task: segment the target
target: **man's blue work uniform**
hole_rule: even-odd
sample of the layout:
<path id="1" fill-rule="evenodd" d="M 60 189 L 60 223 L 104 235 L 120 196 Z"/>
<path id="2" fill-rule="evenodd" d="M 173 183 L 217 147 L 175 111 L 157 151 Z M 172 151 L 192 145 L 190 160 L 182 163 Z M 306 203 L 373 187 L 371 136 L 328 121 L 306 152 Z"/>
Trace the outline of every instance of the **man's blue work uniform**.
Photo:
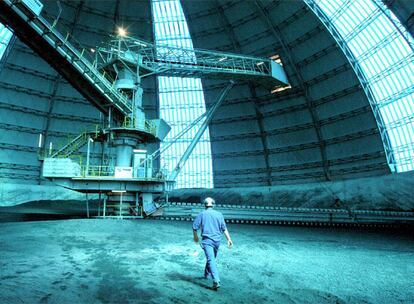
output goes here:
<path id="1" fill-rule="evenodd" d="M 215 259 L 217 256 L 218 251 L 223 233 L 227 228 L 223 216 L 220 212 L 216 211 L 211 208 L 207 208 L 198 215 L 194 221 L 193 226 L 193 230 L 199 230 L 201 227 L 202 235 L 202 240 L 201 244 L 206 256 L 207 261 L 206 263 L 204 275 L 207 278 L 211 276 L 214 282 L 220 282 L 219 276 L 217 268 Z"/>

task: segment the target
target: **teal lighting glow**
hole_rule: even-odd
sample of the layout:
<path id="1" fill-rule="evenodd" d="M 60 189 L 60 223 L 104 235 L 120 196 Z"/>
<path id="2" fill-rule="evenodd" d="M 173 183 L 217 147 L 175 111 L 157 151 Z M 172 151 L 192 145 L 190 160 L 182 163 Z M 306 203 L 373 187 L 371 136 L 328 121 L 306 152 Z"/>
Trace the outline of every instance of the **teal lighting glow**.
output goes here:
<path id="1" fill-rule="evenodd" d="M 5 52 L 10 40 L 12 36 L 13 35 L 11 31 L 7 29 L 4 25 L 0 23 L 0 59 L 2 58 Z"/>
<path id="2" fill-rule="evenodd" d="M 414 170 L 414 42 L 413 38 L 396 17 L 380 0 L 338 0 L 332 1 L 304 0 L 325 25 L 338 42 L 354 69 L 367 95 L 376 118 L 384 145 L 388 163 L 392 172 L 402 172 Z"/>
<path id="3" fill-rule="evenodd" d="M 183 129 L 206 111 L 202 84 L 200 78 L 158 77 L 158 84 L 160 113 L 160 117 L 169 123 L 172 128 L 169 134 L 162 145 L 167 144 Z M 152 0 L 152 5 L 154 25 L 155 41 L 159 47 L 157 52 L 163 52 L 162 45 L 176 46 L 193 49 L 193 46 L 183 11 L 179 0 Z M 213 188 L 212 164 L 209 131 L 207 129 L 181 171 L 176 180 L 176 188 Z M 173 170 L 198 129 L 197 125 L 161 155 L 161 167 L 170 171 Z"/>

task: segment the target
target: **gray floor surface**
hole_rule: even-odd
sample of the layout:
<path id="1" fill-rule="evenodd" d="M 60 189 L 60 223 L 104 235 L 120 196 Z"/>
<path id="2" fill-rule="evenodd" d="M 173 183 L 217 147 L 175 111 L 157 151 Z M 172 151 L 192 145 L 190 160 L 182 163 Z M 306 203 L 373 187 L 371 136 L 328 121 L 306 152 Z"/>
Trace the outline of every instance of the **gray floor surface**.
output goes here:
<path id="1" fill-rule="evenodd" d="M 223 244 L 220 249 L 218 260 L 222 286 L 217 292 L 210 289 L 211 282 L 201 279 L 205 262 L 205 257 L 200 247 L 192 241 L 191 222 L 175 222 L 148 220 L 133 221 L 85 219 L 42 222 L 0 223 L 0 303 L 414 303 L 414 237 L 408 234 L 370 232 L 345 229 L 237 225 L 228 225 L 234 241 L 234 248 L 230 250 Z"/>

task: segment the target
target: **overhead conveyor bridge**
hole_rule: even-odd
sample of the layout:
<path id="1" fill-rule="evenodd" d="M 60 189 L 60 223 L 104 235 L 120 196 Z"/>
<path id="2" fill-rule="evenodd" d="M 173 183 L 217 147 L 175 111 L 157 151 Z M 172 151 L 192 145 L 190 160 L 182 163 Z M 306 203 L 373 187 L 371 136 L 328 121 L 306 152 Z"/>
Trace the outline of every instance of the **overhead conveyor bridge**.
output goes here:
<path id="1" fill-rule="evenodd" d="M 63 36 L 59 18 L 49 21 L 46 13 L 42 15 L 43 6 L 40 0 L 0 0 L 0 22 L 11 28 L 16 36 L 45 60 L 88 100 L 105 115 L 105 123 L 97 127 L 96 131 L 87 131 L 81 134 L 53 153 L 49 150 L 49 156 L 43 158 L 43 176 L 52 179 L 55 183 L 76 191 L 90 193 L 105 193 L 105 199 L 120 207 L 118 215 L 123 215 L 121 211 L 123 204 L 135 205 L 137 213 L 149 215 L 156 209 L 155 198 L 170 190 L 172 184 L 217 110 L 237 80 L 253 82 L 275 92 L 290 87 L 285 73 L 277 57 L 270 59 L 211 51 L 161 45 L 148 42 L 127 36 L 125 31 L 119 31 L 117 36 L 103 46 L 85 49 L 69 32 Z M 143 149 L 147 144 L 162 141 L 170 130 L 170 126 L 162 119 L 148 119 L 143 108 L 143 89 L 141 79 L 152 75 L 229 79 L 228 84 L 224 89 L 217 101 L 206 114 L 202 125 L 172 173 L 168 175 L 161 170 L 155 171 L 153 167 L 154 158 Z M 91 141 L 102 142 L 102 158 L 114 160 L 109 166 L 103 166 L 90 163 L 90 145 Z M 82 164 L 82 159 L 74 160 L 75 152 L 87 144 L 86 165 Z"/>
<path id="2" fill-rule="evenodd" d="M 139 66 L 139 75 L 146 76 L 154 74 L 170 76 L 225 78 L 251 80 L 263 85 L 270 89 L 288 86 L 288 82 L 282 66 L 273 60 L 226 53 L 172 47 L 154 44 L 130 37 L 119 37 L 104 47 L 98 49 L 95 57 L 91 58 L 90 49 L 79 49 L 71 44 L 70 35 L 62 36 L 45 18 L 41 16 L 40 11 L 36 13 L 28 7 L 27 1 L 17 0 L 0 0 L 0 21 L 10 27 L 18 37 L 58 71 L 62 75 L 87 99 L 102 112 L 109 115 L 110 107 L 114 118 L 122 122 L 124 118 L 136 110 L 129 97 L 118 90 L 115 81 L 111 81 L 109 75 L 114 65 L 114 61 L 122 61 L 123 64 Z"/>
<path id="3" fill-rule="evenodd" d="M 102 48 L 97 49 L 98 57 L 98 61 L 101 61 L 100 67 L 104 68 L 112 66 L 117 61 L 121 61 L 133 68 L 139 67 L 142 78 L 148 75 L 156 74 L 161 76 L 190 77 L 210 78 L 240 80 L 251 80 L 271 90 L 280 87 L 288 86 L 289 83 L 281 64 L 271 59 L 198 49 L 194 49 L 153 44 L 149 42 L 131 37 L 126 36 L 119 39 L 112 40 L 109 45 Z"/>

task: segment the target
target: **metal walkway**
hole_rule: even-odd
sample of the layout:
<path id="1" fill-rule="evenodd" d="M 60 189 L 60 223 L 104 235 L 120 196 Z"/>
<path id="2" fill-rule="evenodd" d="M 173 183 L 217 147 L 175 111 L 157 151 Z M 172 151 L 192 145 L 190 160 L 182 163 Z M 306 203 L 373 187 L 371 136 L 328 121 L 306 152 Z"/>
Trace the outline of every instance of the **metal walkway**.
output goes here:
<path id="1" fill-rule="evenodd" d="M 161 45 L 156 45 L 146 41 L 127 36 L 113 40 L 106 46 L 97 49 L 99 65 L 102 68 L 111 67 L 115 61 L 120 61 L 134 69 L 139 65 L 141 77 L 154 74 L 165 76 L 208 78 L 249 80 L 262 85 L 270 89 L 277 87 L 283 87 L 289 85 L 287 78 L 281 65 L 277 62 L 271 59 L 198 49 L 190 49 Z"/>
<path id="2" fill-rule="evenodd" d="M 9 26 L 19 38 L 52 66 L 61 74 L 87 99 L 105 114 L 109 114 L 111 108 L 113 117 L 121 122 L 127 116 L 134 111 L 131 101 L 128 97 L 117 90 L 109 75 L 114 61 L 119 61 L 127 65 L 139 66 L 143 77 L 155 74 L 168 76 L 246 79 L 260 83 L 270 89 L 277 87 L 285 87 L 289 85 L 284 71 L 281 65 L 273 60 L 218 52 L 161 46 L 129 37 L 120 37 L 110 42 L 108 46 L 96 50 L 95 59 L 88 59 L 90 50 L 79 50 L 70 41 L 70 35 L 62 36 L 46 19 L 30 10 L 23 1 L 7 0 L 0 0 L 0 22 Z"/>
<path id="3" fill-rule="evenodd" d="M 70 82 L 79 92 L 102 112 L 108 114 L 109 107 L 113 107 L 113 117 L 121 121 L 125 116 L 132 112 L 132 106 L 130 100 L 124 95 L 120 93 L 114 88 L 112 83 L 101 73 L 96 68 L 91 61 L 86 58 L 88 50 L 79 51 L 68 41 L 69 35 L 64 37 L 59 33 L 41 16 L 37 16 L 24 5 L 22 1 L 0 0 L 0 21 L 10 27 L 19 38 L 52 66 Z"/>

